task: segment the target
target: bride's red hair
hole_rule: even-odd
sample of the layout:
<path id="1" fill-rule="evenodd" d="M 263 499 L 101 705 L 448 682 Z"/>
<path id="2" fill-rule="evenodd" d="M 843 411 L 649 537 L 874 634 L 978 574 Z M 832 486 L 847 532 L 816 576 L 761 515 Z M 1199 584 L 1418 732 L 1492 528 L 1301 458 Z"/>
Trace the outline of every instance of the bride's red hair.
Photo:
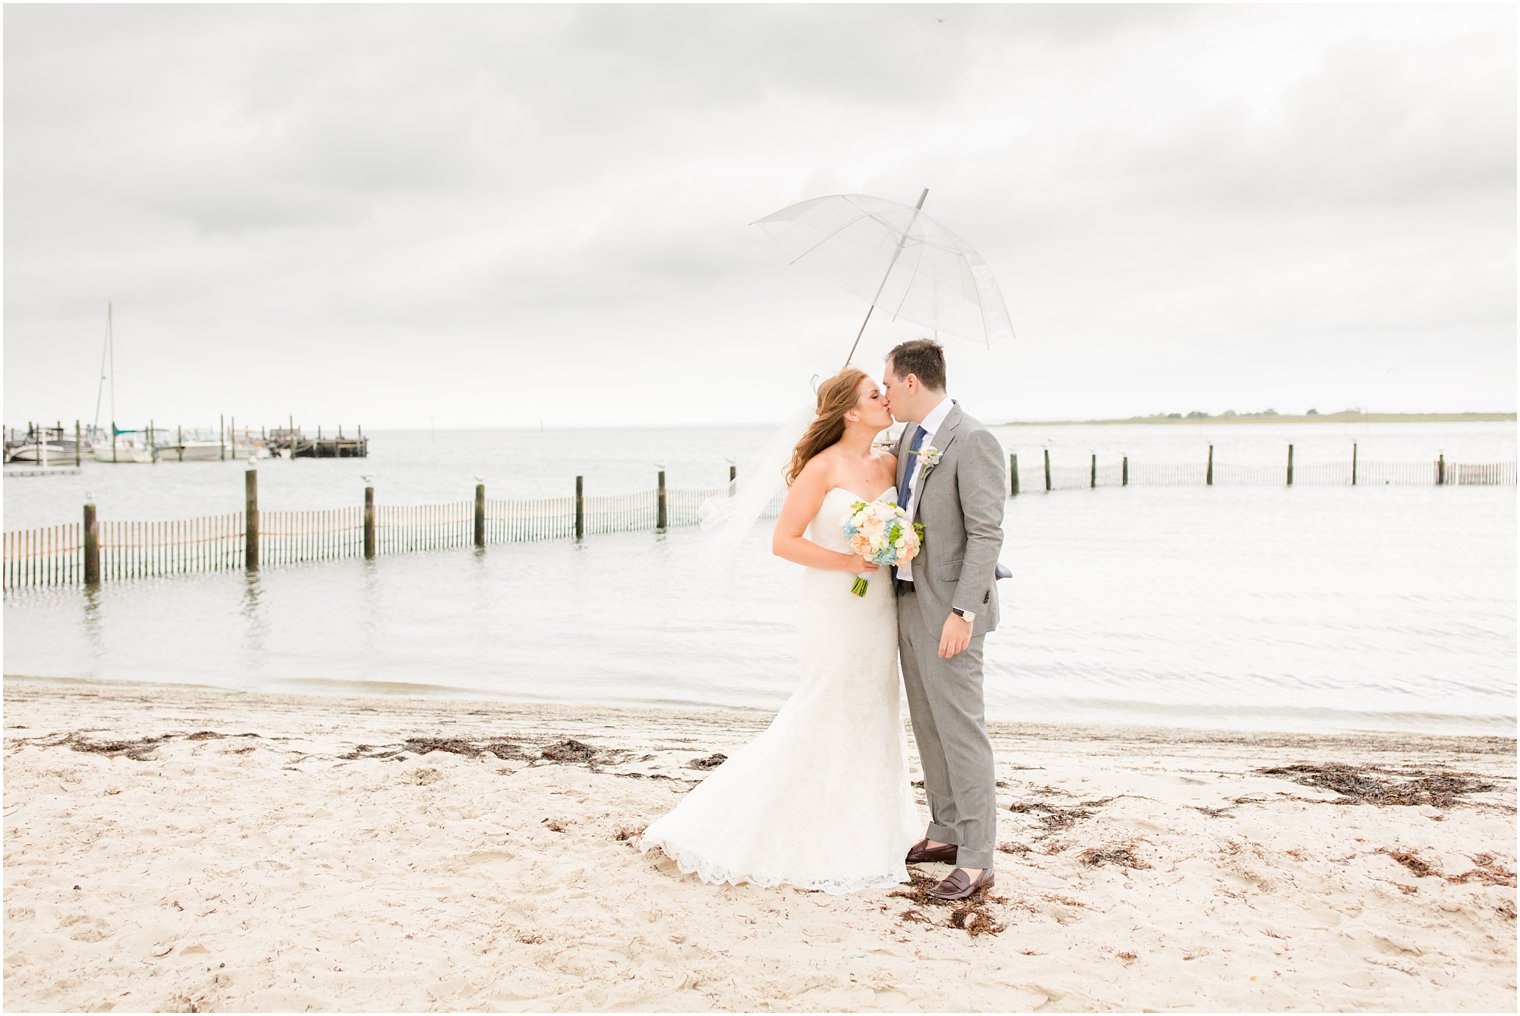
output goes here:
<path id="1" fill-rule="evenodd" d="M 859 368 L 846 368 L 821 384 L 817 394 L 817 415 L 795 447 L 791 461 L 785 473 L 786 484 L 790 486 L 810 460 L 820 452 L 838 441 L 845 431 L 844 414 L 858 404 L 860 383 L 869 376 Z"/>

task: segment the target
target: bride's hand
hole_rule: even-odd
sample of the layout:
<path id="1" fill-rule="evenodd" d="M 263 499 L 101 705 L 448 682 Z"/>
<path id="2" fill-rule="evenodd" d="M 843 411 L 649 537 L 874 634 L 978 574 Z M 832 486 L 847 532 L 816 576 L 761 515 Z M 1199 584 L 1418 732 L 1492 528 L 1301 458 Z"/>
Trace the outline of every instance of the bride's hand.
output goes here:
<path id="1" fill-rule="evenodd" d="M 880 566 L 859 555 L 851 556 L 845 569 L 853 574 L 862 575 L 878 571 Z"/>

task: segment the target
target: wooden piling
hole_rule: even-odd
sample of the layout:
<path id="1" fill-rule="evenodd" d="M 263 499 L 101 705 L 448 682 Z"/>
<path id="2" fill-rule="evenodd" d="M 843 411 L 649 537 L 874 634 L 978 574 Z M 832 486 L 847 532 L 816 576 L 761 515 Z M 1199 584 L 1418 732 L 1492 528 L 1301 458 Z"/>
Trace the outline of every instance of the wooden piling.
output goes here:
<path id="1" fill-rule="evenodd" d="M 1358 457 L 1358 445 L 1354 441 L 1353 446 L 1353 452 L 1351 468 L 1351 485 L 1357 485 Z"/>
<path id="2" fill-rule="evenodd" d="M 1127 487 L 1129 478 L 1129 468 L 1127 455 L 1125 455 L 1122 460 L 1122 480 L 1121 485 Z"/>
<path id="3" fill-rule="evenodd" d="M 585 505 L 583 476 L 576 476 L 574 511 L 574 534 L 576 541 L 584 540 L 585 525 Z"/>
<path id="4" fill-rule="evenodd" d="M 372 560 L 376 554 L 376 512 L 373 486 L 366 486 L 364 497 L 364 556 L 366 560 Z"/>
<path id="5" fill-rule="evenodd" d="M 1010 454 L 1010 497 L 1016 497 L 1019 493 L 1018 459 L 1017 454 Z"/>
<path id="6" fill-rule="evenodd" d="M 1288 451 L 1286 481 L 1289 486 L 1293 485 L 1294 467 L 1294 446 L 1290 443 L 1288 446 Z"/>
<path id="7" fill-rule="evenodd" d="M 1090 480 L 1090 489 L 1095 489 L 1097 476 L 1097 460 L 1096 453 L 1091 453 Z"/>
<path id="8" fill-rule="evenodd" d="M 657 511 L 656 528 L 657 532 L 664 532 L 667 527 L 668 516 L 667 507 L 666 474 L 664 470 L 660 470 L 657 479 Z"/>
<path id="9" fill-rule="evenodd" d="M 226 423 L 225 414 L 219 415 L 219 460 L 226 461 L 226 440 L 225 425 Z"/>
<path id="10" fill-rule="evenodd" d="M 145 435 L 145 440 L 150 453 L 150 462 L 156 464 L 158 460 L 158 455 L 157 446 L 154 437 L 153 420 L 150 419 Z"/>
<path id="11" fill-rule="evenodd" d="M 475 490 L 474 519 L 474 542 L 476 547 L 481 548 L 485 547 L 485 487 L 484 483 L 477 483 Z"/>
<path id="12" fill-rule="evenodd" d="M 94 512 L 94 504 L 85 506 L 85 586 L 100 586 L 100 521 Z"/>
<path id="13" fill-rule="evenodd" d="M 76 467 L 80 467 L 82 455 L 81 436 L 81 427 L 80 422 L 76 419 L 75 429 L 76 447 L 75 460 L 76 458 Z"/>
<path id="14" fill-rule="evenodd" d="M 251 572 L 258 572 L 260 567 L 259 554 L 259 531 L 257 481 L 257 469 L 250 468 L 245 471 L 245 568 Z"/>
<path id="15" fill-rule="evenodd" d="M 1048 492 L 1052 490 L 1051 466 L 1049 449 L 1047 447 L 1044 451 L 1044 472 L 1045 490 Z"/>
<path id="16" fill-rule="evenodd" d="M 737 472 L 736 465 L 731 464 L 729 468 L 729 480 L 731 484 L 736 481 Z"/>
<path id="17" fill-rule="evenodd" d="M 1206 485 L 1213 485 L 1214 477 L 1214 447 L 1211 443 L 1208 447 L 1208 458 L 1206 476 Z"/>
<path id="18" fill-rule="evenodd" d="M 1445 485 L 1445 471 L 1444 452 L 1438 456 L 1437 467 L 1437 485 Z"/>

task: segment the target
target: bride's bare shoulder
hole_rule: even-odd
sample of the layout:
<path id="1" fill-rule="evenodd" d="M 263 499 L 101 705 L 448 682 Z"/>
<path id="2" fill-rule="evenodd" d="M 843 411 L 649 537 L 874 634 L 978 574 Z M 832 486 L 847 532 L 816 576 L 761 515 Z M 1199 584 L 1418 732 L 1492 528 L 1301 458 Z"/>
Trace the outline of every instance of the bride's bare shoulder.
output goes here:
<path id="1" fill-rule="evenodd" d="M 806 462 L 793 483 L 804 482 L 811 486 L 824 487 L 828 486 L 834 473 L 835 466 L 834 461 L 826 450 L 815 455 Z"/>

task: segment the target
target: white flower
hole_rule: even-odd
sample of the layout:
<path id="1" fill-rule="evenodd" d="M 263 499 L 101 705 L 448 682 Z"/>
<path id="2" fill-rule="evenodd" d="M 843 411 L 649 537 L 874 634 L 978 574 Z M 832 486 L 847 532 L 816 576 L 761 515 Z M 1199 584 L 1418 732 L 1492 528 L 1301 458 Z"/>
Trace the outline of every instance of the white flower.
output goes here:
<path id="1" fill-rule="evenodd" d="M 942 453 L 940 449 L 931 445 L 922 448 L 912 453 L 919 455 L 923 464 L 927 467 L 931 467 L 935 466 L 939 463 Z"/>

